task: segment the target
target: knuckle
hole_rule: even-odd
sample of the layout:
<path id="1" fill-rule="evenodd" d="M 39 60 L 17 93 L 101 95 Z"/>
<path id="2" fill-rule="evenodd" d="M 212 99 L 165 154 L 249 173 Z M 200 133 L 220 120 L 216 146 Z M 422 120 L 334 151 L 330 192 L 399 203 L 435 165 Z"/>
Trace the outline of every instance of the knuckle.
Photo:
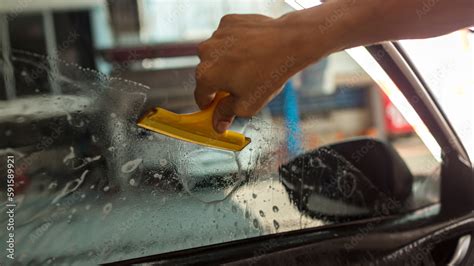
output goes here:
<path id="1" fill-rule="evenodd" d="M 197 82 L 203 81 L 206 70 L 207 69 L 205 64 L 201 63 L 196 67 L 195 76 L 195 78 Z"/>
<path id="2" fill-rule="evenodd" d="M 220 25 L 224 25 L 231 22 L 236 20 L 239 16 L 240 15 L 234 14 L 227 14 L 225 15 L 221 18 Z"/>
<path id="3" fill-rule="evenodd" d="M 218 29 L 216 30 L 215 30 L 211 36 L 213 38 L 217 38 L 221 36 L 221 35 L 225 35 L 225 33 L 222 33 L 224 32 Z"/>
<path id="4" fill-rule="evenodd" d="M 269 17 L 264 15 L 258 14 L 249 14 L 249 18 L 251 18 L 257 20 L 267 20 L 272 18 Z"/>
<path id="5" fill-rule="evenodd" d="M 210 82 L 209 73 L 207 71 L 203 70 L 202 72 L 196 73 L 196 82 L 201 86 L 205 86 Z"/>
<path id="6" fill-rule="evenodd" d="M 209 92 L 212 87 L 213 81 L 209 73 L 205 71 L 198 73 L 197 71 L 196 74 L 196 85 L 197 91 L 196 89 L 195 93 L 197 92 L 198 94 L 205 93 Z"/>
<path id="7" fill-rule="evenodd" d="M 200 56 L 200 57 L 206 54 L 208 50 L 208 46 L 209 46 L 207 42 L 206 41 L 204 42 L 200 42 L 202 43 L 198 44 L 197 49 L 198 56 Z"/>

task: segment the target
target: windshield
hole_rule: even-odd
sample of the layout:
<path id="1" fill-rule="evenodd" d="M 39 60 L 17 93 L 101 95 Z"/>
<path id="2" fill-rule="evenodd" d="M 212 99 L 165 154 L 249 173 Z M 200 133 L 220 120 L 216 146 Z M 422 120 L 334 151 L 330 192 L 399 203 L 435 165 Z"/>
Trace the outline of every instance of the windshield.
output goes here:
<path id="1" fill-rule="evenodd" d="M 4 229 L 14 221 L 16 263 L 23 265 L 64 264 L 87 265 L 124 260 L 243 239 L 412 211 L 439 202 L 439 168 L 438 154 L 433 155 L 390 97 L 390 91 L 384 90 L 344 51 L 332 55 L 308 67 L 290 79 L 280 94 L 256 116 L 250 119 L 237 119 L 231 128 L 251 138 L 252 142 L 241 152 L 221 151 L 170 138 L 138 127 L 136 123 L 141 114 L 157 106 L 180 113 L 197 111 L 193 98 L 195 65 L 199 60 L 187 46 L 210 35 L 223 14 L 238 12 L 261 12 L 275 16 L 291 10 L 283 1 L 219 1 L 220 5 L 200 2 L 150 0 L 133 2 L 120 1 L 56 11 L 48 16 L 48 12 L 3 14 L 0 100 L 0 171 L 12 175 L 8 169 L 15 167 L 13 186 L 6 181 L 0 185 L 2 203 L 16 203 L 14 220 L 2 215 L 1 221 Z M 164 22 L 175 25 L 176 32 L 159 28 Z M 203 8 L 216 16 L 198 16 Z M 10 244 L 3 240 L 1 246 L 4 253 Z M 3 229 L 0 236 L 6 240 L 7 232 Z M 256 249 L 255 256 L 266 251 Z"/>
<path id="2" fill-rule="evenodd" d="M 402 46 L 428 86 L 464 145 L 469 156 L 472 160 L 474 153 L 473 133 L 474 117 L 473 101 L 474 97 L 472 88 L 474 88 L 474 34 L 466 29 L 439 37 L 422 40 L 406 40 L 400 41 Z M 436 55 L 436 60 L 432 61 L 433 55 Z"/>

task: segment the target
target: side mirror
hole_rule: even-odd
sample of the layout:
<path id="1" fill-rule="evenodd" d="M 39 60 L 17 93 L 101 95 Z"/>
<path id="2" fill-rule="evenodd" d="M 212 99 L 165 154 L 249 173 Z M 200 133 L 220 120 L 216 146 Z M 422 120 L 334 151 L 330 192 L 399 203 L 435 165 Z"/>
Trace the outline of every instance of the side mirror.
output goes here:
<path id="1" fill-rule="evenodd" d="M 368 138 L 358 138 L 321 147 L 311 152 L 299 156 L 288 163 L 281 166 L 279 170 L 282 181 L 296 206 L 302 211 L 310 215 L 328 219 L 351 218 L 365 216 L 380 216 L 399 212 L 410 195 L 412 190 L 413 176 L 405 163 L 390 143 Z"/>

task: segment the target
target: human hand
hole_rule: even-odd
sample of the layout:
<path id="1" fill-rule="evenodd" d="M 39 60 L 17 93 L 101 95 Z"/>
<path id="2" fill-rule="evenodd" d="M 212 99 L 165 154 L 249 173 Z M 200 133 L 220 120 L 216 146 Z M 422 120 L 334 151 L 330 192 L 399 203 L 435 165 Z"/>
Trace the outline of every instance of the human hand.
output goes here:
<path id="1" fill-rule="evenodd" d="M 201 60 L 196 70 L 196 81 L 195 98 L 198 105 L 202 110 L 210 104 L 219 90 L 231 93 L 227 97 L 223 98 L 216 107 L 213 119 L 214 128 L 219 132 L 225 131 L 231 124 L 235 116 L 248 117 L 253 116 L 273 98 L 279 92 L 286 81 L 301 68 L 302 63 L 297 57 L 292 46 L 292 42 L 298 41 L 294 32 L 280 20 L 260 15 L 227 15 L 222 18 L 218 28 L 214 33 L 211 38 L 201 43 L 198 48 L 198 54 Z"/>

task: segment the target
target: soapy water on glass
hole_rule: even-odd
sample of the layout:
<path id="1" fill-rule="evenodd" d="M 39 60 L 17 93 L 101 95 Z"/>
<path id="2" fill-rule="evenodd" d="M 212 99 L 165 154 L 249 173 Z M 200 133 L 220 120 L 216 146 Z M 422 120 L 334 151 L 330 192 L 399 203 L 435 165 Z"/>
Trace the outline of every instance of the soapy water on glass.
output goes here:
<path id="1" fill-rule="evenodd" d="M 95 96 L 101 96 L 101 93 L 105 94 L 116 89 L 111 86 L 105 86 L 102 88 L 91 90 L 84 84 L 67 79 L 65 83 L 70 82 L 69 87 L 74 87 L 75 91 L 72 93 L 79 94 L 95 94 Z M 85 124 L 89 121 L 81 119 L 76 120 L 67 110 L 68 104 L 59 104 L 60 107 L 64 108 L 64 112 L 68 123 L 75 127 L 90 127 L 93 125 Z M 94 78 L 100 81 L 107 81 L 108 78 L 96 72 L 82 68 L 82 67 L 63 62 L 65 66 L 69 66 L 72 72 L 77 71 L 82 71 L 88 74 L 96 77 L 90 78 L 93 80 Z M 126 173 L 131 173 L 139 166 L 143 159 L 135 159 L 126 162 L 121 167 L 121 172 Z M 103 155 L 97 155 L 93 157 L 87 157 L 83 159 L 77 159 L 81 161 L 73 168 L 81 168 L 93 161 L 100 159 Z M 127 112 L 129 113 L 111 112 L 105 109 L 103 113 L 109 113 L 110 118 L 115 119 L 122 120 L 128 116 L 133 115 L 133 113 Z M 63 162 L 66 164 L 74 164 L 73 160 L 77 158 L 73 146 L 70 146 L 70 152 L 64 157 Z M 237 176 L 240 176 L 241 172 L 241 164 L 238 160 L 238 153 L 233 154 L 237 167 Z M 137 83 L 118 79 L 119 81 L 124 82 L 133 86 L 139 86 L 142 91 L 149 89 Z M 104 135 L 99 133 L 91 135 L 93 143 L 97 143 L 100 135 Z M 106 149 L 113 153 L 118 153 L 119 148 L 114 146 L 110 146 Z M 164 166 L 168 163 L 166 159 L 159 159 L 159 165 Z M 54 76 L 54 79 L 59 82 L 64 82 L 63 77 L 59 76 L 58 77 Z M 146 97 L 144 93 L 138 93 L 142 98 L 142 104 L 146 101 Z M 29 56 L 36 57 L 36 55 L 25 52 L 25 56 Z M 189 194 L 191 192 L 185 184 L 182 184 Z M 250 126 L 259 131 L 259 127 L 254 126 L 249 123 Z M 99 85 L 107 82 L 94 82 L 94 85 L 98 84 Z M 107 186 L 102 189 L 107 192 L 110 187 Z M 152 140 L 154 135 L 150 135 L 147 139 Z M 33 64 L 35 63 L 31 60 L 24 60 Z M 136 126 L 128 122 L 127 126 Z M 124 119 L 129 122 L 134 121 L 131 119 Z M 62 96 L 58 96 L 57 99 L 61 100 Z M 45 68 L 42 64 L 39 68 Z M 132 92 L 136 95 L 136 90 Z M 23 73 L 24 77 L 27 73 Z M 21 118 L 21 122 L 25 119 Z M 159 138 L 159 140 L 163 140 L 163 138 Z M 46 72 L 48 70 L 42 69 Z M 132 183 L 135 181 L 129 181 Z M 132 90 L 126 91 L 131 92 Z"/>
<path id="2" fill-rule="evenodd" d="M 219 173 L 220 164 L 208 166 L 209 173 L 203 175 L 196 185 L 195 170 L 192 166 L 196 150 L 205 150 L 203 154 L 214 154 L 215 150 L 201 147 L 194 144 L 177 141 L 159 134 L 147 132 L 138 128 L 135 123 L 146 102 L 149 88 L 140 84 L 119 79 L 111 79 L 99 73 L 82 69 L 70 64 L 58 62 L 62 71 L 73 73 L 71 76 L 84 78 L 77 80 L 55 73 L 51 75 L 63 94 L 57 97 L 55 106 L 60 110 L 62 121 L 75 131 L 89 133 L 88 140 L 94 148 L 90 149 L 82 147 L 82 143 L 71 141 L 65 144 L 63 156 L 57 161 L 67 171 L 65 176 L 56 176 L 53 172 L 46 186 L 51 192 L 49 203 L 55 206 L 61 204 L 77 211 L 65 217 L 73 224 L 79 222 L 83 211 L 98 211 L 109 224 L 114 214 L 126 211 L 129 205 L 139 209 L 146 208 L 148 199 L 154 210 L 179 211 L 179 201 L 196 204 L 210 215 L 233 215 L 244 221 L 237 223 L 240 227 L 250 225 L 253 229 L 245 234 L 260 234 L 268 224 L 276 230 L 285 230 L 285 224 L 276 219 L 276 214 L 296 212 L 292 209 L 279 212 L 279 208 L 263 193 L 255 188 L 263 181 L 269 181 L 264 187 L 271 185 L 273 191 L 272 175 L 278 177 L 277 169 L 280 162 L 284 161 L 284 156 L 271 149 L 281 146 L 282 140 L 274 133 L 284 132 L 284 127 L 276 127 L 265 121 L 254 118 L 240 131 L 246 135 L 257 131 L 248 147 L 241 152 L 221 152 L 217 158 L 227 161 L 231 171 L 224 173 Z M 21 53 L 13 59 L 35 67 L 36 55 Z M 38 223 L 53 215 L 55 209 L 44 209 L 45 214 L 37 215 Z M 80 104 L 79 112 L 69 110 L 76 104 L 76 99 L 88 98 L 88 104 Z M 219 182 L 209 185 L 209 179 L 215 174 Z M 46 100 L 50 96 L 40 90 L 37 94 Z M 30 118 L 21 116 L 21 123 L 28 123 Z M 280 185 L 281 195 L 287 200 L 284 188 Z M 47 64 L 36 66 L 45 72 Z M 161 186 L 169 181 L 171 188 Z M 190 166 L 184 169 L 174 169 L 184 165 Z M 172 185 L 175 179 L 181 187 Z M 158 230 L 165 225 L 161 224 L 154 229 Z M 180 219 L 173 222 L 181 226 Z M 4 135 L 12 135 L 8 130 Z M 266 153 L 265 148 L 273 152 Z M 114 196 L 121 201 L 113 200 Z M 263 209 L 262 204 L 268 205 Z M 153 223 L 153 219 L 147 221 Z"/>

